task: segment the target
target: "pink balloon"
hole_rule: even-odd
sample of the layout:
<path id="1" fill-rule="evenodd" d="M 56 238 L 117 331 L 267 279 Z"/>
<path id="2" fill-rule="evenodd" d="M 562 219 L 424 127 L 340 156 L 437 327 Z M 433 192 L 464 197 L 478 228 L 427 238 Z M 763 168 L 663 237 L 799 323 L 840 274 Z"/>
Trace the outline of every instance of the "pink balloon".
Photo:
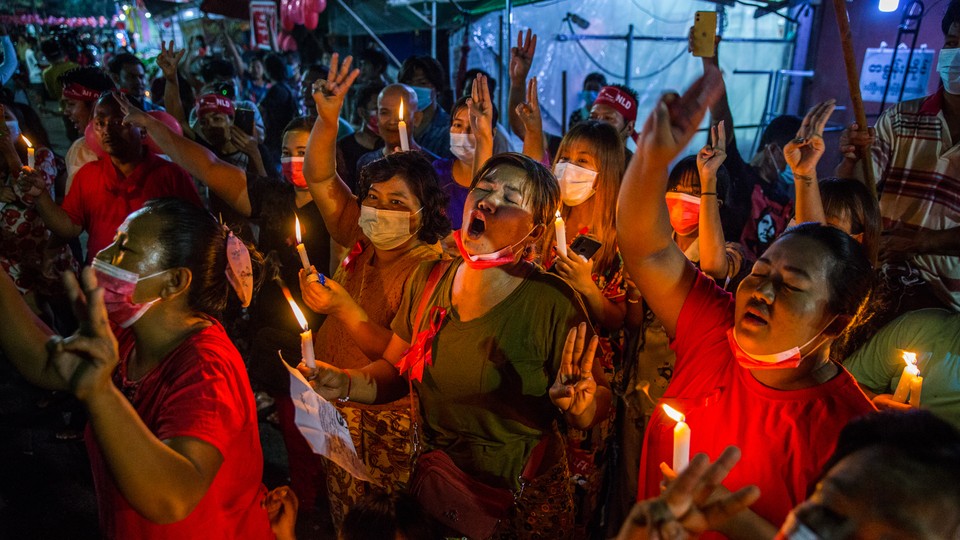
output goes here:
<path id="1" fill-rule="evenodd" d="M 107 155 L 100 144 L 99 138 L 95 132 L 92 121 L 90 121 L 84 131 L 85 141 L 86 145 L 100 158 L 106 157 Z"/>
<path id="2" fill-rule="evenodd" d="M 319 19 L 319 14 L 323 12 L 326 7 L 326 0 L 303 0 L 303 11 L 304 25 L 307 29 L 312 31 L 317 27 Z"/>
<path id="3" fill-rule="evenodd" d="M 292 14 L 292 5 L 291 0 L 283 0 L 280 11 L 281 17 L 281 25 L 284 31 L 292 31 L 295 25 Z"/>

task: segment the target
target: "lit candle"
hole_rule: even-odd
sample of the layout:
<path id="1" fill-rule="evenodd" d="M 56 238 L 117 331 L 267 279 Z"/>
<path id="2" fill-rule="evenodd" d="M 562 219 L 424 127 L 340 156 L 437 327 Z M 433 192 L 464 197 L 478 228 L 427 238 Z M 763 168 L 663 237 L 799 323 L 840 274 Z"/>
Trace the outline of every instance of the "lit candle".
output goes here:
<path id="1" fill-rule="evenodd" d="M 404 119 L 404 103 L 402 97 L 399 112 L 399 120 L 398 127 L 400 138 L 400 142 L 401 150 L 405 152 L 410 150 L 409 141 L 406 123 Z"/>
<path id="2" fill-rule="evenodd" d="M 561 215 L 559 210 L 557 210 L 556 215 L 555 224 L 556 248 L 558 252 L 567 257 L 567 245 L 566 238 L 565 223 Z"/>
<path id="3" fill-rule="evenodd" d="M 910 392 L 909 403 L 911 407 L 917 409 L 920 407 L 920 403 L 922 390 L 923 377 L 917 374 L 910 383 Z"/>
<path id="4" fill-rule="evenodd" d="M 305 246 L 302 242 L 301 232 L 301 228 L 298 217 L 295 217 L 295 233 L 297 242 L 296 247 L 298 253 L 303 267 L 304 269 L 309 271 L 311 264 L 308 258 Z"/>
<path id="5" fill-rule="evenodd" d="M 663 408 L 665 412 L 669 417 L 677 422 L 674 431 L 673 460 L 673 471 L 678 474 L 684 470 L 689 464 L 691 431 L 689 427 L 685 422 L 685 418 L 683 414 L 666 404 L 662 404 Z"/>
<path id="6" fill-rule="evenodd" d="M 290 305 L 295 317 L 303 331 L 300 335 L 301 343 L 301 352 L 302 360 L 309 368 L 316 368 L 315 356 L 312 331 L 308 327 L 306 319 L 287 288 L 283 285 L 281 288 L 285 297 Z"/>
<path id="7" fill-rule="evenodd" d="M 23 140 L 27 146 L 27 151 L 28 167 L 32 170 L 35 166 L 35 149 L 32 144 L 27 137 L 21 134 Z"/>
<path id="8" fill-rule="evenodd" d="M 893 396 L 893 400 L 900 403 L 907 403 L 909 395 L 915 380 L 919 377 L 919 371 L 916 365 L 917 360 L 915 353 L 904 351 L 902 355 L 903 359 L 906 364 L 903 370 L 898 384 Z M 919 402 L 919 395 L 916 400 Z M 919 384 L 918 386 L 918 395 L 919 393 Z"/>

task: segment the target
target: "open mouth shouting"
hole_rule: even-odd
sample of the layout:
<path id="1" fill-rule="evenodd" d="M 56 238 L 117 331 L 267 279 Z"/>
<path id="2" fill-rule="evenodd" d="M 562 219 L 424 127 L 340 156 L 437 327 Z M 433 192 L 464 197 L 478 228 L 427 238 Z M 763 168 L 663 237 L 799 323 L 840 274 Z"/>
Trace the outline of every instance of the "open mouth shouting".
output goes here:
<path id="1" fill-rule="evenodd" d="M 484 233 L 486 227 L 485 220 L 483 213 L 477 210 L 475 210 L 470 213 L 469 219 L 470 218 L 467 230 L 467 234 L 468 238 L 476 240 Z"/>

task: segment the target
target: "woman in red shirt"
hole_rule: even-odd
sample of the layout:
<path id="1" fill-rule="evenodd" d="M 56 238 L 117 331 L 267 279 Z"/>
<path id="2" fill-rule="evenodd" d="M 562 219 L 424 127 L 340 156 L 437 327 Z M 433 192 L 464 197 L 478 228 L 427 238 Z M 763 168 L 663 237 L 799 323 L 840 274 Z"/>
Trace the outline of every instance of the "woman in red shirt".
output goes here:
<path id="1" fill-rule="evenodd" d="M 232 246 L 231 260 L 248 253 L 243 245 L 228 241 L 229 235 L 210 213 L 178 199 L 161 199 L 148 202 L 119 227 L 114 242 L 98 254 L 92 267 L 84 269 L 80 283 L 69 273 L 64 281 L 82 328 L 67 340 L 57 337 L 29 311 L 8 275 L 0 271 L 0 320 L 0 344 L 6 357 L 33 383 L 49 389 L 70 390 L 87 409 L 90 420 L 86 437 L 98 499 L 102 534 L 107 538 L 170 539 L 200 538 L 247 539 L 273 538 L 266 510 L 260 506 L 266 491 L 261 482 L 263 461 L 256 418 L 256 408 L 242 359 L 213 315 L 224 310 L 232 283 L 248 299 L 253 285 L 252 265 L 228 265 L 228 246 Z"/>
<path id="2" fill-rule="evenodd" d="M 759 259 L 733 298 L 693 267 L 671 238 L 672 230 L 664 197 L 669 162 L 688 144 L 709 106 L 723 89 L 717 70 L 711 70 L 682 96 L 665 95 L 643 128 L 639 150 L 628 167 L 620 193 L 619 206 L 618 237 L 627 270 L 670 337 L 677 357 L 673 378 L 661 401 L 684 413 L 691 432 L 690 453 L 706 452 L 713 460 L 730 444 L 743 450 L 742 466 L 727 477 L 723 485 L 733 491 L 750 484 L 760 486 L 761 498 L 729 524 L 723 533 L 773 536 L 791 508 L 802 501 L 833 449 L 841 429 L 849 420 L 874 409 L 847 371 L 829 360 L 829 344 L 855 320 L 869 296 L 872 268 L 857 241 L 839 229 L 818 224 L 803 224 L 784 233 Z M 662 462 L 671 463 L 674 423 L 659 407 L 647 429 L 640 466 L 639 499 L 658 495 Z M 813 125 L 801 137 L 821 137 Z"/>

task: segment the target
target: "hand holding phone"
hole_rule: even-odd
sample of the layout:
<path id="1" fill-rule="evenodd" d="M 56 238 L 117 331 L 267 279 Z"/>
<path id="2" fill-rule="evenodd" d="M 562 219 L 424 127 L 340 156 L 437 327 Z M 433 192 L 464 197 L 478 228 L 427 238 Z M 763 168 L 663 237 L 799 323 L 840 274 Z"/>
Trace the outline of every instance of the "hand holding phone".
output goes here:
<path id="1" fill-rule="evenodd" d="M 695 57 L 714 57 L 716 53 L 715 47 L 716 43 L 717 12 L 713 11 L 697 11 L 695 15 L 695 19 L 692 36 L 692 52 Z"/>
<path id="2" fill-rule="evenodd" d="M 600 241 L 588 235 L 581 234 L 574 239 L 569 248 L 571 252 L 581 256 L 584 260 L 588 260 L 593 257 L 603 244 Z"/>

